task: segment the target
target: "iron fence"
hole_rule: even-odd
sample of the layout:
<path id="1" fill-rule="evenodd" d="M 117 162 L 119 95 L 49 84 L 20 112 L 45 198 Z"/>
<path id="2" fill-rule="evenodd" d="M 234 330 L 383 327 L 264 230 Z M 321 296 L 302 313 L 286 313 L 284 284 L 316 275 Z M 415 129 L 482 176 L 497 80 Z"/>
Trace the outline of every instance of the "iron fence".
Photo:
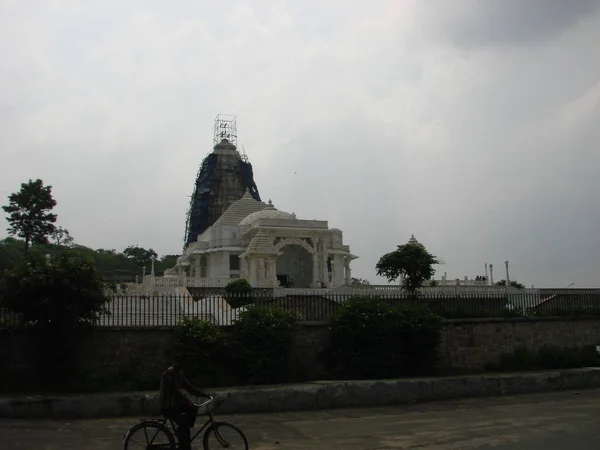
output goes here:
<path id="1" fill-rule="evenodd" d="M 301 322 L 323 322 L 329 320 L 343 303 L 354 296 L 368 296 L 377 298 L 391 306 L 403 306 L 415 301 L 400 293 L 383 291 L 372 294 L 365 290 L 357 292 L 341 294 L 327 291 L 297 292 L 283 295 L 265 291 L 254 293 L 249 296 L 208 293 L 187 297 L 163 295 L 132 295 L 114 296 L 107 305 L 108 314 L 99 317 L 97 326 L 140 327 L 173 327 L 186 318 L 200 318 L 221 326 L 233 325 L 243 311 L 251 305 L 269 306 L 295 312 Z M 433 312 L 447 319 L 529 317 L 557 317 L 600 316 L 600 289 L 557 290 L 541 289 L 513 292 L 509 291 L 489 293 L 476 292 L 472 293 L 443 292 L 425 293 L 417 301 L 427 304 Z M 0 309 L 0 328 L 17 328 L 25 325 L 19 314 L 5 309 Z"/>

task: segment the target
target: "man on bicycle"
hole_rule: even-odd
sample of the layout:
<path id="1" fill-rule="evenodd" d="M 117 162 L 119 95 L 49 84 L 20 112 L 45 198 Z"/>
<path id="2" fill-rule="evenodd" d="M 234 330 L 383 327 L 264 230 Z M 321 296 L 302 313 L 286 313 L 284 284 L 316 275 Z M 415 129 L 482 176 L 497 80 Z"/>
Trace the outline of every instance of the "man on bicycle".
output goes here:
<path id="1" fill-rule="evenodd" d="M 183 392 L 185 389 L 189 394 L 203 397 L 210 398 L 210 395 L 193 386 L 186 378 L 179 364 L 174 363 L 163 372 L 161 379 L 159 399 L 161 409 L 164 416 L 172 420 L 177 426 L 176 432 L 179 443 L 180 450 L 191 450 L 191 442 L 190 429 L 194 426 L 198 410 L 198 406 L 187 397 Z"/>

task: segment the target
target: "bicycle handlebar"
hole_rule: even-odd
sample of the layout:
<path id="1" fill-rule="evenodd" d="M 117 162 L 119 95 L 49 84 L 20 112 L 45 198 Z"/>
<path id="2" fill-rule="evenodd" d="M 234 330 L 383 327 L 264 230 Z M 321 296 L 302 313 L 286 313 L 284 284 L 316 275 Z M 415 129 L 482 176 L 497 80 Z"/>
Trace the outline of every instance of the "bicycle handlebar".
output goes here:
<path id="1" fill-rule="evenodd" d="M 202 408 L 202 407 L 206 406 L 214 401 L 214 397 L 213 396 L 209 396 L 209 399 L 205 401 L 202 403 L 196 403 L 196 405 L 198 408 Z"/>

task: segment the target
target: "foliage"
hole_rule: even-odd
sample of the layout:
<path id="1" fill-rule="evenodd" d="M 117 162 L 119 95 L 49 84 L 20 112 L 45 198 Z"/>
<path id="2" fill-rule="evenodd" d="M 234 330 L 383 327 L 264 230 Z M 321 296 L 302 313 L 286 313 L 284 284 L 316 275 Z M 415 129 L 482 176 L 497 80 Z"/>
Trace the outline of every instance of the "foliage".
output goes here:
<path id="1" fill-rule="evenodd" d="M 513 287 L 520 289 L 525 289 L 525 285 L 516 281 L 512 280 L 514 281 L 510 281 L 510 285 Z M 499 286 L 505 286 L 506 284 L 506 280 L 501 280 L 495 283 L 495 284 Z"/>
<path id="2" fill-rule="evenodd" d="M 142 276 L 141 267 L 135 262 L 127 258 L 121 253 L 114 249 L 101 249 L 95 250 L 82 245 L 73 244 L 67 247 L 73 253 L 93 262 L 96 268 L 105 279 L 114 283 L 135 281 L 136 276 Z M 0 241 L 0 274 L 5 269 L 13 269 L 25 254 L 24 241 L 10 237 Z M 66 250 L 64 241 L 59 246 L 53 238 L 54 244 L 40 244 L 31 248 L 28 253 L 37 252 L 41 255 L 52 254 Z M 175 266 L 178 255 L 166 255 L 155 262 L 155 271 L 158 276 L 162 275 L 166 269 Z"/>
<path id="3" fill-rule="evenodd" d="M 17 313 L 32 330 L 33 341 L 32 346 L 35 355 L 40 389 L 64 388 L 73 381 L 77 347 L 86 326 L 96 323 L 99 316 L 107 313 L 106 304 L 109 299 L 105 294 L 104 281 L 95 269 L 92 263 L 68 252 L 57 253 L 49 261 L 37 252 L 31 252 L 0 280 L 0 306 Z"/>
<path id="4" fill-rule="evenodd" d="M 50 235 L 53 243 L 58 246 L 62 246 L 69 247 L 74 244 L 74 238 L 70 234 L 70 232 L 65 228 L 59 225 Z"/>
<path id="5" fill-rule="evenodd" d="M 70 329 L 83 325 L 95 324 L 99 315 L 107 313 L 105 303 L 109 300 L 104 291 L 104 281 L 91 262 L 64 251 L 53 256 L 49 262 L 42 256 L 36 253 L 31 254 L 19 262 L 16 267 L 6 273 L 0 284 L 0 303 L 5 307 L 20 314 L 27 323 L 37 327 L 57 329 Z"/>
<path id="6" fill-rule="evenodd" d="M 285 311 L 275 307 L 257 306 L 252 306 L 241 313 L 234 326 L 234 339 L 231 345 L 232 354 L 235 354 L 237 372 L 248 384 L 266 384 L 286 381 L 293 376 L 290 357 L 293 349 L 295 333 L 298 327 L 297 319 L 294 313 Z"/>
<path id="7" fill-rule="evenodd" d="M 54 224 L 58 216 L 50 212 L 57 204 L 52 195 L 52 186 L 44 186 L 41 178 L 34 181 L 31 180 L 27 183 L 22 183 L 20 191 L 13 193 L 9 196 L 9 204 L 2 207 L 5 212 L 9 214 L 8 221 L 11 226 L 7 229 L 11 235 L 17 235 L 25 240 L 25 251 L 28 250 L 31 244 L 44 244 L 48 242 L 48 236 L 56 230 Z"/>
<path id="8" fill-rule="evenodd" d="M 181 363 L 191 381 L 200 386 L 214 386 L 230 384 L 265 384 L 286 381 L 291 373 L 289 356 L 291 352 L 297 327 L 297 320 L 293 314 L 276 308 L 259 306 L 252 306 L 241 313 L 234 326 L 227 333 L 212 323 L 197 318 L 185 319 L 177 326 L 177 345 L 176 360 Z"/>
<path id="9" fill-rule="evenodd" d="M 23 242 L 13 238 L 8 237 L 0 241 L 0 278 L 4 271 L 9 270 L 16 266 L 23 256 L 24 248 Z"/>
<path id="10" fill-rule="evenodd" d="M 425 305 L 415 302 L 409 302 L 405 305 L 393 307 L 375 297 L 355 297 L 345 302 L 338 310 L 331 323 L 331 339 L 329 353 L 330 368 L 333 375 L 358 378 L 395 377 L 428 373 L 435 368 L 438 358 L 438 348 L 441 341 L 441 332 L 442 322 L 440 317 L 433 314 Z"/>
<path id="11" fill-rule="evenodd" d="M 254 300 L 252 295 L 253 291 L 252 287 L 246 279 L 242 278 L 238 278 L 229 282 L 225 288 L 225 297 L 232 308 L 236 308 L 247 305 L 253 302 Z"/>
<path id="12" fill-rule="evenodd" d="M 410 295 L 416 295 L 417 290 L 422 287 L 424 281 L 431 279 L 435 272 L 433 266 L 440 263 L 440 260 L 435 256 L 429 253 L 423 245 L 419 243 L 408 243 L 403 245 L 399 245 L 395 251 L 386 254 L 382 256 L 376 265 L 377 275 L 386 277 L 390 283 L 394 281 L 399 277 L 402 277 L 402 288 L 407 291 Z"/>
<path id="13" fill-rule="evenodd" d="M 563 347 L 551 345 L 545 345 L 535 351 L 524 345 L 518 345 L 512 352 L 503 354 L 500 356 L 498 364 L 492 364 L 487 367 L 488 370 L 503 371 L 553 370 L 600 366 L 600 357 L 594 345 L 579 347 Z"/>
<path id="14" fill-rule="evenodd" d="M 173 268 L 175 266 L 180 255 L 163 255 L 155 264 L 155 271 L 162 273 L 167 269 Z"/>
<path id="15" fill-rule="evenodd" d="M 352 277 L 351 280 L 351 285 L 370 285 L 370 283 L 368 280 L 360 278 L 356 278 Z"/>
<path id="16" fill-rule="evenodd" d="M 158 254 L 152 249 L 145 249 L 136 245 L 137 246 L 129 246 L 124 249 L 122 253 L 125 258 L 139 267 L 146 266 L 149 272 L 152 258 L 158 258 Z"/>
<path id="17" fill-rule="evenodd" d="M 182 366 L 191 382 L 198 386 L 214 386 L 219 384 L 222 379 L 223 368 L 226 357 L 226 344 L 225 335 L 219 327 L 207 321 L 196 318 L 184 318 L 177 328 L 176 335 L 177 349 L 175 358 Z"/>

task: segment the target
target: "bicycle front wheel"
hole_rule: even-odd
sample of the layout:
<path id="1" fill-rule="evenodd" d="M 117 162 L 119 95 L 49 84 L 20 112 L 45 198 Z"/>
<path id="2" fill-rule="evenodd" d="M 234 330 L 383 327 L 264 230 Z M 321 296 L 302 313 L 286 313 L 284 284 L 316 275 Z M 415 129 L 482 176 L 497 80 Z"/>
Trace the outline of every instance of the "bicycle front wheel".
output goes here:
<path id="1" fill-rule="evenodd" d="M 147 421 L 137 424 L 128 431 L 124 438 L 123 449 L 126 450 L 144 449 L 151 450 L 176 450 L 176 443 L 173 435 L 168 428 L 160 423 Z"/>
<path id="2" fill-rule="evenodd" d="M 234 450 L 248 450 L 249 448 L 247 438 L 241 430 L 232 424 L 225 422 L 214 422 L 206 431 L 203 437 L 203 450 L 211 450 L 227 448 Z"/>

